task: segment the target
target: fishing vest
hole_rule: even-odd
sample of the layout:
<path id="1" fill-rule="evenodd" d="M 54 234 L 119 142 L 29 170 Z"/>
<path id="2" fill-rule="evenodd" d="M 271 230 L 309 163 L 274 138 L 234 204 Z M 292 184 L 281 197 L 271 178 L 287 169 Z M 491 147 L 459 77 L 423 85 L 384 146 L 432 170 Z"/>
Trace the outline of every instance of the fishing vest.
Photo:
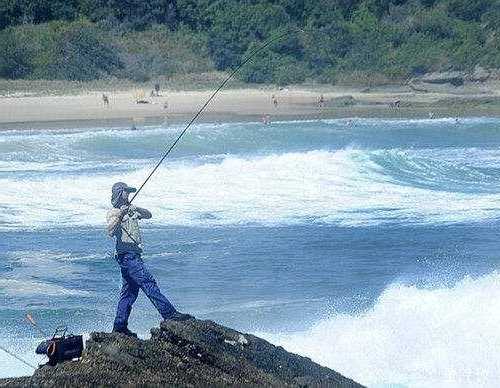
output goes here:
<path id="1" fill-rule="evenodd" d="M 139 213 L 135 212 L 128 212 L 130 213 L 124 216 L 121 223 L 121 227 L 118 231 L 116 235 L 116 252 L 120 254 L 130 252 L 142 253 L 142 235 L 139 226 Z"/>

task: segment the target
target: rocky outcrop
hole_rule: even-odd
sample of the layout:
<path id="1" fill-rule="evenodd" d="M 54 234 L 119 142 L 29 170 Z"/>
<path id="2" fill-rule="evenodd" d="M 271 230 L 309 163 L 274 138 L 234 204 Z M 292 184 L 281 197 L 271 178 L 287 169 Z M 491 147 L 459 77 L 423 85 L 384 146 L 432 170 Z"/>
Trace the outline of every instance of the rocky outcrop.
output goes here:
<path id="1" fill-rule="evenodd" d="M 473 82 L 484 82 L 488 80 L 492 75 L 492 70 L 486 69 L 479 66 L 476 66 L 472 72 L 468 75 L 467 80 Z"/>
<path id="2" fill-rule="evenodd" d="M 334 371 L 316 364 L 307 358 L 292 354 L 255 336 L 238 332 L 210 321 L 190 320 L 185 322 L 168 321 L 151 330 L 151 340 L 141 340 L 114 333 L 92 333 L 82 357 L 79 361 L 67 362 L 53 367 L 45 366 L 36 371 L 33 376 L 19 379 L 0 380 L 0 386 L 86 387 L 91 386 L 238 386 L 281 386 L 302 387 L 311 386 L 334 387 L 360 387 L 362 386 Z"/>
<path id="3" fill-rule="evenodd" d="M 421 82 L 431 84 L 451 84 L 455 86 L 460 86 L 464 84 L 464 80 L 466 76 L 466 74 L 462 72 L 456 71 L 450 71 L 446 72 L 439 72 L 429 73 L 424 75 L 418 79 Z"/>
<path id="4" fill-rule="evenodd" d="M 468 82 L 471 83 L 483 83 L 489 80 L 494 80 L 499 79 L 500 73 L 499 69 L 487 69 L 477 65 L 474 69 L 468 72 L 456 71 L 438 72 L 428 73 L 410 80 L 409 84 L 412 89 L 425 87 L 422 85 L 446 85 L 461 86 Z"/>

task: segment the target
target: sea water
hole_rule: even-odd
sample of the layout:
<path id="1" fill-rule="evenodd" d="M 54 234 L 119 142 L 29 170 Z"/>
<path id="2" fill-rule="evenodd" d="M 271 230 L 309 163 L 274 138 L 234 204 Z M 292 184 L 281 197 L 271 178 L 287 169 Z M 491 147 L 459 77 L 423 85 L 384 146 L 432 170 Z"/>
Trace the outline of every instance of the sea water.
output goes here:
<path id="1" fill-rule="evenodd" d="M 136 199 L 135 204 L 150 209 L 154 218 L 143 222 L 146 263 L 164 292 L 179 310 L 253 333 L 372 387 L 495 386 L 500 380 L 500 174 L 500 119 L 472 118 L 467 119 L 405 120 L 362 119 L 277 122 L 267 125 L 256 123 L 200 124 L 192 127 Z M 113 242 L 105 234 L 105 215 L 110 206 L 110 188 L 116 180 L 138 186 L 183 127 L 176 125 L 135 130 L 113 129 L 10 131 L 0 132 L 0 344 L 34 364 L 44 361 L 32 352 L 42 337 L 23 318 L 29 311 L 47 333 L 64 324 L 73 332 L 110 331 L 121 284 L 119 269 L 113 259 Z M 143 294 L 134 306 L 129 326 L 145 339 L 161 318 Z M 0 377 L 30 374 L 29 369 L 0 350 Z"/>

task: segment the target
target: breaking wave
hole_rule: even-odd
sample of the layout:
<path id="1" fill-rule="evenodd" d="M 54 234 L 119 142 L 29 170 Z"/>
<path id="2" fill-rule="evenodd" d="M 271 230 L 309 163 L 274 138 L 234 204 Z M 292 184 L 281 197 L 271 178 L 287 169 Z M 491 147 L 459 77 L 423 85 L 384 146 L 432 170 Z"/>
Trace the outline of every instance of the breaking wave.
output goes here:
<path id="1" fill-rule="evenodd" d="M 158 224 L 199 226 L 260 224 L 267 225 L 319 223 L 353 226 L 377 225 L 387 223 L 411 223 L 422 224 L 471 222 L 488 220 L 500 216 L 500 167 L 496 164 L 500 157 L 497 151 L 455 149 L 433 153 L 428 150 L 368 150 L 348 148 L 334 151 L 291 152 L 261 156 L 219 155 L 197 160 L 176 160 L 162 166 L 143 192 L 138 203 L 151 209 L 154 215 L 152 222 Z M 0 224 L 3 229 L 103 226 L 111 183 L 121 180 L 138 185 L 150 170 L 141 163 L 117 163 L 122 169 L 89 173 L 71 173 L 42 174 L 0 178 Z"/>
<path id="2" fill-rule="evenodd" d="M 307 356 L 318 362 L 371 387 L 478 387 L 496 387 L 500 378 L 500 355 L 498 351 L 500 340 L 500 273 L 494 272 L 478 278 L 466 278 L 449 287 L 428 289 L 400 284 L 392 284 L 381 295 L 370 310 L 356 314 L 334 314 L 322 320 L 304 332 L 288 334 L 262 334 L 272 342 L 284 346 L 287 350 Z"/>

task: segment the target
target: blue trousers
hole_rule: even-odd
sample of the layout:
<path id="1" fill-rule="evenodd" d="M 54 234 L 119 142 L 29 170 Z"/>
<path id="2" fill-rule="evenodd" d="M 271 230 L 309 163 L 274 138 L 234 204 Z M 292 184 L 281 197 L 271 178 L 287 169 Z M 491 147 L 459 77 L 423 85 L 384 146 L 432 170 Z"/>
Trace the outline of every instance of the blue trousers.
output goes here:
<path id="1" fill-rule="evenodd" d="M 114 325 L 114 329 L 123 329 L 128 327 L 128 321 L 132 307 L 138 296 L 139 288 L 143 291 L 165 320 L 176 310 L 166 297 L 162 294 L 155 280 L 145 266 L 139 253 L 126 253 L 117 255 L 116 258 L 120 266 L 122 278 L 122 287 L 118 304 Z"/>

